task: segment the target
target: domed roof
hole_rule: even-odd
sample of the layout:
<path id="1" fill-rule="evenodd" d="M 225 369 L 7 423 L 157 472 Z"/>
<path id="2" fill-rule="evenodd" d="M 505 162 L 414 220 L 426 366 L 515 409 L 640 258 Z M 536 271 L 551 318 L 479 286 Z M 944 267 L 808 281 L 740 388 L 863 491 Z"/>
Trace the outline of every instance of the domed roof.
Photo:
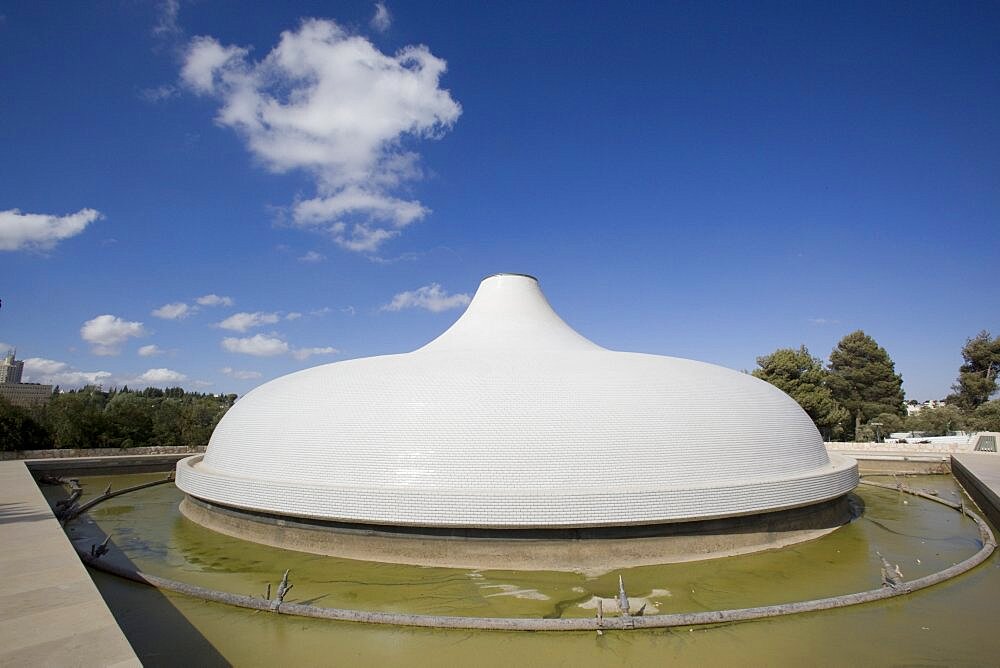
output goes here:
<path id="1" fill-rule="evenodd" d="M 464 315 L 439 337 L 414 352 L 336 362 L 296 372 L 261 385 L 236 402 L 217 427 L 205 454 L 180 462 L 176 484 L 188 494 L 214 503 L 270 513 L 356 523 L 404 526 L 506 528 L 641 525 L 759 513 L 807 505 L 844 495 L 857 485 L 857 466 L 853 459 L 828 453 L 811 419 L 787 394 L 753 376 L 705 363 L 672 357 L 605 350 L 574 331 L 552 309 L 532 276 L 501 274 L 485 278 Z"/>

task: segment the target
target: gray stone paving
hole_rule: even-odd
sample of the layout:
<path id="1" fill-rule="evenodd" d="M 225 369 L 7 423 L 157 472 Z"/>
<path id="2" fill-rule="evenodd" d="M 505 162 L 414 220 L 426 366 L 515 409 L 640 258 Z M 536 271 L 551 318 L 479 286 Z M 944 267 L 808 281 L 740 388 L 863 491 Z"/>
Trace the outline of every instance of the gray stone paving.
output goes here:
<path id="1" fill-rule="evenodd" d="M 23 462 L 0 462 L 0 615 L 0 666 L 142 666 Z"/>

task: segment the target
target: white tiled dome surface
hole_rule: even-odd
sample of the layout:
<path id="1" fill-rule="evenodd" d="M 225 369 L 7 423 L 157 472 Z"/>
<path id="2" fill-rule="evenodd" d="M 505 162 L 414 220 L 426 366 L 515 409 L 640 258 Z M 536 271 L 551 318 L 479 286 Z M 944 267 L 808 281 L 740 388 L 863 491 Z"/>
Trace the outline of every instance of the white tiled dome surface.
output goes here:
<path id="1" fill-rule="evenodd" d="M 552 311 L 533 278 L 500 274 L 485 280 L 465 315 L 438 339 L 412 353 L 345 361 L 304 370 L 263 384 L 238 401 L 217 427 L 205 455 L 178 463 L 177 486 L 193 496 L 227 505 L 274 513 L 372 524 L 506 528 L 626 525 L 703 519 L 791 508 L 837 497 L 857 486 L 857 463 L 844 456 L 829 457 L 811 420 L 788 395 L 749 375 L 692 360 L 604 350 L 574 332 Z"/>

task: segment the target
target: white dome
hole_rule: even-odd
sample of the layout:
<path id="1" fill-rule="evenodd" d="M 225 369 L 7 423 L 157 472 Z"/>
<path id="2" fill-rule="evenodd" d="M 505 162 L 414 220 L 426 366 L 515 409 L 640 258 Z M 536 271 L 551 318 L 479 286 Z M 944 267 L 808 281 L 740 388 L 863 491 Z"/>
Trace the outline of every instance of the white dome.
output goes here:
<path id="1" fill-rule="evenodd" d="M 414 352 L 345 361 L 311 368 L 264 383 L 237 402 L 217 426 L 205 454 L 178 463 L 177 486 L 190 495 L 213 503 L 269 513 L 363 524 L 495 528 L 616 526 L 665 523 L 760 513 L 813 504 L 846 494 L 857 485 L 857 465 L 851 458 L 829 454 L 807 413 L 782 391 L 747 374 L 692 360 L 602 349 L 570 328 L 551 308 L 533 277 L 502 273 L 484 279 L 466 313 L 441 336 Z"/>

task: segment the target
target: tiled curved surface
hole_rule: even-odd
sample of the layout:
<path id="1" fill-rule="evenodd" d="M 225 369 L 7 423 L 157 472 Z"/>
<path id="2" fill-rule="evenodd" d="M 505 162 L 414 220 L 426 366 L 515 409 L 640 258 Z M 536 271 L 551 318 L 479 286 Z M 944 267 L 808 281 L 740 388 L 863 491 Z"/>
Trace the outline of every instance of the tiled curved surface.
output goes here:
<path id="1" fill-rule="evenodd" d="M 412 353 L 354 360 L 312 368 L 265 383 L 238 401 L 217 427 L 204 457 L 178 466 L 178 486 L 194 496 L 227 505 L 293 515 L 378 524 L 499 527 L 586 526 L 687 520 L 788 508 L 829 499 L 850 491 L 857 483 L 856 465 L 847 458 L 831 461 L 811 420 L 790 397 L 753 376 L 690 360 L 605 350 L 581 337 L 556 316 L 531 278 L 503 276 L 485 280 L 465 315 L 437 340 Z"/>
<path id="2" fill-rule="evenodd" d="M 204 466 L 201 454 L 181 461 L 177 468 L 177 485 L 191 495 L 225 505 L 263 512 L 340 521 L 397 526 L 515 528 L 623 526 L 707 519 L 759 513 L 813 504 L 848 493 L 858 484 L 856 461 L 836 454 L 830 464 L 797 478 L 743 481 L 728 485 L 639 491 L 604 489 L 588 493 L 581 490 L 558 493 L 517 494 L 461 488 L 445 492 L 403 488 L 337 487 L 283 480 L 263 480 L 225 475 Z"/>

